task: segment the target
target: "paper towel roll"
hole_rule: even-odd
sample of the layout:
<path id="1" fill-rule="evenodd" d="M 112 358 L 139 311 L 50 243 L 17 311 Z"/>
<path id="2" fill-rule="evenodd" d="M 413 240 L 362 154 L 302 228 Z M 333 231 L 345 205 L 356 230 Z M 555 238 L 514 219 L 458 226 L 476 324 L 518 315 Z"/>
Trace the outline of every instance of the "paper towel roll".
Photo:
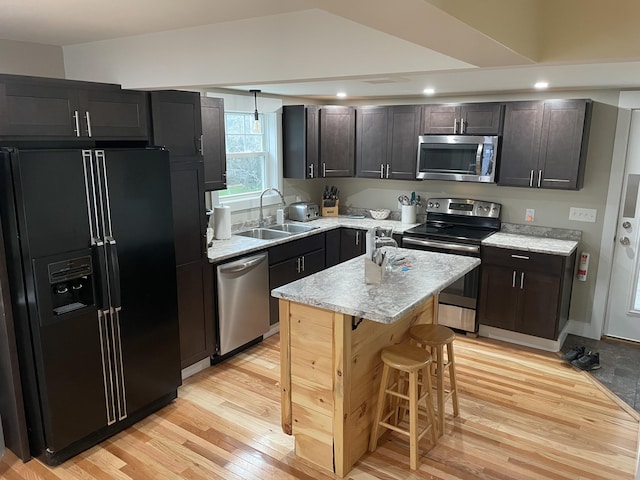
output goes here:
<path id="1" fill-rule="evenodd" d="M 229 239 L 231 236 L 231 210 L 229 206 L 215 206 L 214 209 L 214 235 L 216 239 Z"/>

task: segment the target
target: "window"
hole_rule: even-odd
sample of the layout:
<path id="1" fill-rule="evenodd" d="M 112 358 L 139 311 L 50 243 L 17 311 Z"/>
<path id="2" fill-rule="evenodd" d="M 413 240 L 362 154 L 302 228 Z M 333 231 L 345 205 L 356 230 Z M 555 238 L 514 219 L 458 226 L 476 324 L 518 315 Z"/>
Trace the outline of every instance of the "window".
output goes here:
<path id="1" fill-rule="evenodd" d="M 265 189 L 273 186 L 277 188 L 277 163 L 270 148 L 271 142 L 269 138 L 269 114 L 260 114 L 260 131 L 254 131 L 254 114 L 246 112 L 225 112 L 225 126 L 227 161 L 227 189 L 219 192 L 219 198 L 227 203 L 234 200 L 241 200 L 256 197 Z"/>

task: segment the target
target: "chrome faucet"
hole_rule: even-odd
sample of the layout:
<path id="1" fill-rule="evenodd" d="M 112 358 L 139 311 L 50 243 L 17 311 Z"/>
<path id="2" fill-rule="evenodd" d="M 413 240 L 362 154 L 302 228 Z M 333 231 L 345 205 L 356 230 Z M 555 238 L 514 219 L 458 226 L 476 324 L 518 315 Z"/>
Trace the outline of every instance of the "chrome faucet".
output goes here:
<path id="1" fill-rule="evenodd" d="M 258 225 L 260 228 L 264 227 L 263 204 L 263 198 L 264 194 L 270 191 L 273 191 L 279 194 L 283 206 L 287 204 L 286 203 L 284 197 L 280 191 L 278 189 L 274 188 L 267 188 L 261 193 L 260 198 L 260 207 Z"/>

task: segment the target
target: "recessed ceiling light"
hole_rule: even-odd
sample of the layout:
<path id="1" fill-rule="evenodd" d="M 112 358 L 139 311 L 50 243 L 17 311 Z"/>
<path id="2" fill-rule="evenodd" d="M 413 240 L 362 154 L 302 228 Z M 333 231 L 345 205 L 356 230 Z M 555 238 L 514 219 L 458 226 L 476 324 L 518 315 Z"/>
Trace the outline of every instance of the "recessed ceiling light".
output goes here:
<path id="1" fill-rule="evenodd" d="M 344 92 L 339 92 L 335 95 L 339 98 L 346 98 L 347 96 L 348 95 Z"/>
<path id="2" fill-rule="evenodd" d="M 427 95 L 433 95 L 435 93 L 435 89 L 433 88 L 425 88 L 423 91 L 424 94 Z"/>
<path id="3" fill-rule="evenodd" d="M 541 81 L 534 83 L 534 87 L 537 89 L 544 89 L 548 88 L 549 85 L 548 82 Z"/>

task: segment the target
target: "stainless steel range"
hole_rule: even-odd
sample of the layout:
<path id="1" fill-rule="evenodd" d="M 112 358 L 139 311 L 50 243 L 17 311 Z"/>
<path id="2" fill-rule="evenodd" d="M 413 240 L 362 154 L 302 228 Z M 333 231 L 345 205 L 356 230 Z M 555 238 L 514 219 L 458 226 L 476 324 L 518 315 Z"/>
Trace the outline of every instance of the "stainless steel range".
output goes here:
<path id="1" fill-rule="evenodd" d="M 480 246 L 483 239 L 500 230 L 501 223 L 500 218 L 501 204 L 471 199 L 443 198 L 432 198 L 427 201 L 427 218 L 425 223 L 404 232 L 402 242 L 403 247 L 408 248 L 476 257 L 480 258 Z M 439 299 L 440 305 L 438 317 L 438 323 L 469 332 L 477 332 L 476 307 L 479 288 L 480 268 L 479 266 L 441 292 Z"/>

